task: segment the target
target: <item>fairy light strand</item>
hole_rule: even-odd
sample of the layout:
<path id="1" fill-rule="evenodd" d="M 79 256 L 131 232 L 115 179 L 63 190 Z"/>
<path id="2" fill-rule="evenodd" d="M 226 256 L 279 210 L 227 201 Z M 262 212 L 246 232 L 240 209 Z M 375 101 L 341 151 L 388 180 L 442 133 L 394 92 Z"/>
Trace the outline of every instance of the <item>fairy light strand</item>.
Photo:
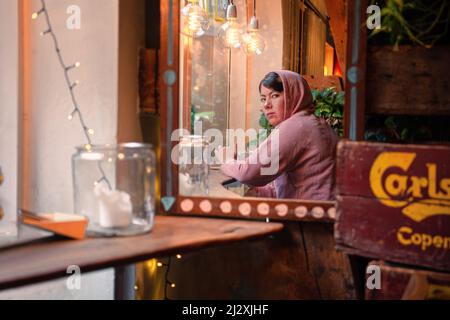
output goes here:
<path id="1" fill-rule="evenodd" d="M 81 63 L 77 62 L 71 65 L 66 65 L 63 58 L 56 35 L 53 30 L 51 22 L 46 5 L 45 0 L 41 0 L 41 9 L 38 11 L 32 14 L 32 19 L 35 20 L 42 14 L 44 15 L 47 25 L 47 29 L 41 33 L 41 36 L 50 35 L 53 41 L 55 50 L 60 64 L 64 72 L 65 79 L 70 95 L 73 107 L 72 111 L 67 118 L 71 120 L 77 115 L 87 141 L 85 148 L 88 152 L 92 150 L 92 137 L 95 131 L 87 126 L 75 95 L 74 90 L 79 83 L 78 80 L 72 82 L 70 78 L 69 73 L 72 69 L 80 67 Z M 105 173 L 99 162 L 99 169 L 102 175 L 102 177 L 94 184 L 105 182 L 111 190 L 111 185 L 105 174 Z"/>
<path id="2" fill-rule="evenodd" d="M 168 279 L 169 275 L 170 268 L 171 266 L 171 262 L 172 258 L 170 256 L 168 259 L 168 263 L 164 266 L 166 266 L 165 277 L 164 295 L 164 299 L 167 300 L 171 300 L 168 298 L 167 291 L 168 286 L 172 287 L 173 289 L 175 284 Z"/>
<path id="3" fill-rule="evenodd" d="M 160 268 L 165 267 L 164 279 L 165 283 L 164 290 L 164 299 L 166 300 L 170 300 L 168 296 L 168 287 L 173 288 L 171 289 L 176 288 L 176 283 L 173 282 L 169 280 L 169 274 L 172 262 L 172 257 L 168 257 L 167 263 L 164 263 L 160 261 L 157 261 L 157 267 Z M 180 254 L 176 254 L 175 258 L 178 259 L 182 259 L 182 255 Z"/>
<path id="4" fill-rule="evenodd" d="M 45 0 L 41 0 L 42 8 L 37 13 L 32 16 L 35 20 L 39 15 L 44 14 L 47 25 L 47 30 L 40 34 L 44 35 L 49 34 L 52 38 L 57 56 L 64 73 L 65 80 L 69 90 L 72 102 L 74 108 L 71 114 L 73 115 L 77 115 L 79 119 L 84 132 L 86 138 L 89 144 L 93 144 L 91 138 L 86 129 L 87 127 L 83 116 L 74 93 L 74 89 L 79 83 L 78 81 L 72 82 L 69 76 L 69 71 L 72 69 L 80 66 L 80 63 L 78 62 L 70 66 L 66 65 L 62 56 L 58 41 L 56 36 L 53 30 L 51 22 L 46 6 Z"/>

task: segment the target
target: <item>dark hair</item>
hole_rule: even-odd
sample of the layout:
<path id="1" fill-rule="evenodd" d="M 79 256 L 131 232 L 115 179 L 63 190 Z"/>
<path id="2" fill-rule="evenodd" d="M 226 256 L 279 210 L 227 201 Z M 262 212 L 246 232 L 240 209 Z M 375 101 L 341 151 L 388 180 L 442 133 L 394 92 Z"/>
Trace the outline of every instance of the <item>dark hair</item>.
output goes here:
<path id="1" fill-rule="evenodd" d="M 284 90 L 283 84 L 281 79 L 279 75 L 275 72 L 269 72 L 263 79 L 260 83 L 259 86 L 259 90 L 261 93 L 261 87 L 263 86 L 267 88 L 272 89 L 278 92 L 283 92 Z"/>

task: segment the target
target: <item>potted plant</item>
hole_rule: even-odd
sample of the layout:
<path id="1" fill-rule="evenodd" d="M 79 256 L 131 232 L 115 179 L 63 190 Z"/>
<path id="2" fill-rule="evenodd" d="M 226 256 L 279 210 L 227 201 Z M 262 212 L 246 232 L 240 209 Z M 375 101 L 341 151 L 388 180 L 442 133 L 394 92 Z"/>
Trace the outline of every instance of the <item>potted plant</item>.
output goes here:
<path id="1" fill-rule="evenodd" d="M 343 137 L 343 118 L 344 96 L 344 92 L 338 92 L 332 87 L 321 90 L 312 90 L 314 104 L 316 109 L 315 115 L 324 119 L 334 129 L 338 136 Z"/>

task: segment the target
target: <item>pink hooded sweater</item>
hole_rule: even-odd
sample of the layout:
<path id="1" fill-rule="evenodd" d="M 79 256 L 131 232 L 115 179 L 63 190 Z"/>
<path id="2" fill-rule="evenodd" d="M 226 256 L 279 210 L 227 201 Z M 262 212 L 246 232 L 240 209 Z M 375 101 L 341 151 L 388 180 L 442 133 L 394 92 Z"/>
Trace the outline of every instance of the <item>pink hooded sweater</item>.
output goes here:
<path id="1" fill-rule="evenodd" d="M 299 74 L 289 71 L 276 71 L 282 80 L 284 89 L 283 93 L 285 102 L 283 121 L 277 126 L 279 139 L 275 139 L 273 133 L 256 149 L 252 152 L 245 161 L 229 160 L 222 164 L 221 169 L 223 173 L 245 184 L 255 187 L 258 196 L 291 199 L 320 200 L 334 200 L 335 174 L 335 162 L 337 135 L 325 121 L 315 116 L 312 95 L 308 84 Z M 262 174 L 261 169 L 270 167 L 270 152 L 272 143 L 277 143 L 279 152 L 279 168 L 276 172 L 269 174 Z"/>

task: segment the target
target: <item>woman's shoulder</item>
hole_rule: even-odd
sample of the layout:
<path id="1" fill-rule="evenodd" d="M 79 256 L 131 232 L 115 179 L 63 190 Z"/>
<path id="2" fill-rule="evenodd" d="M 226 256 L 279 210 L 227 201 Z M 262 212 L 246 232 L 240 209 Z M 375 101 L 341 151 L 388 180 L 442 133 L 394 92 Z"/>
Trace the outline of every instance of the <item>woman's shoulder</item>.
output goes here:
<path id="1" fill-rule="evenodd" d="M 317 126 L 317 119 L 313 114 L 307 115 L 306 115 L 298 113 L 292 116 L 281 123 L 278 127 L 280 131 L 284 131 L 299 132 L 305 131 L 307 132 L 313 128 Z"/>

